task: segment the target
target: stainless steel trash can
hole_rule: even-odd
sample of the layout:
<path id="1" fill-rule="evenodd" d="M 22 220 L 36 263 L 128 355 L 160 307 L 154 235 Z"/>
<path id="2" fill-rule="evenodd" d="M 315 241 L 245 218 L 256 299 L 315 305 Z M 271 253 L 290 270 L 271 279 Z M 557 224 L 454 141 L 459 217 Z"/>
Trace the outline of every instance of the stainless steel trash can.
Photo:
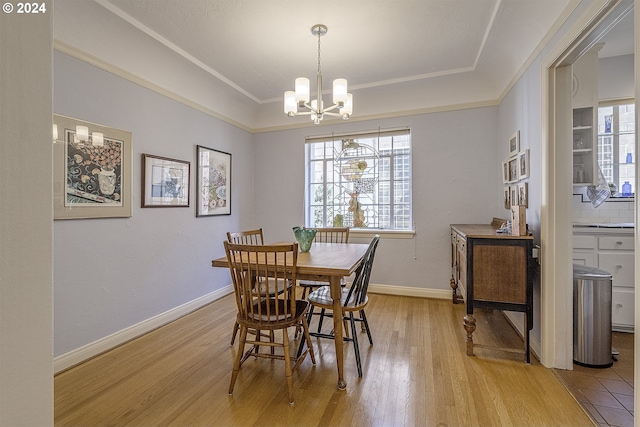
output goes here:
<path id="1" fill-rule="evenodd" d="M 612 274 L 600 269 L 578 265 L 573 265 L 573 315 L 574 324 L 573 335 L 573 359 L 576 364 L 589 367 L 606 368 L 612 366 L 613 362 L 612 353 Z"/>

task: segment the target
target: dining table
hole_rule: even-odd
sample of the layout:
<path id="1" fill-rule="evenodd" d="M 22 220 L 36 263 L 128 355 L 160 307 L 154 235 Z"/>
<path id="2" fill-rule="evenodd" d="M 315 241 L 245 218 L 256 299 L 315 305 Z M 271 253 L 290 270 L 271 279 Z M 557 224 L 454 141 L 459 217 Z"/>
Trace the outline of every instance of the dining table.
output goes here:
<path id="1" fill-rule="evenodd" d="M 308 252 L 299 252 L 297 262 L 297 279 L 325 282 L 329 283 L 331 296 L 333 300 L 333 313 L 342 313 L 341 300 L 341 279 L 354 273 L 360 264 L 370 244 L 346 243 L 326 243 L 314 242 Z M 347 385 L 344 377 L 344 346 L 342 322 L 342 315 L 333 315 L 334 337 L 338 375 L 338 389 L 345 390 Z M 229 268 L 226 256 L 212 260 L 212 267 Z M 291 242 L 278 242 L 282 244 Z"/>

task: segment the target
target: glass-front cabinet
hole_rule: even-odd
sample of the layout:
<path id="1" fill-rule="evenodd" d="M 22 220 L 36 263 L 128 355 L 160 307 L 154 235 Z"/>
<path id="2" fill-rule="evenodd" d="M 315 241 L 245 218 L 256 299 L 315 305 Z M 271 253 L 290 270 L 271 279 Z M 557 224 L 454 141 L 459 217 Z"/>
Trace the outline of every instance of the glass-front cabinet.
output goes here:
<path id="1" fill-rule="evenodd" d="M 573 172 L 573 186 L 583 186 L 597 184 L 599 176 L 597 159 L 598 160 L 597 126 L 598 114 L 597 108 L 598 102 L 598 52 L 603 44 L 598 44 L 572 64 L 572 76 L 573 96 L 572 100 L 573 122 L 572 126 Z"/>

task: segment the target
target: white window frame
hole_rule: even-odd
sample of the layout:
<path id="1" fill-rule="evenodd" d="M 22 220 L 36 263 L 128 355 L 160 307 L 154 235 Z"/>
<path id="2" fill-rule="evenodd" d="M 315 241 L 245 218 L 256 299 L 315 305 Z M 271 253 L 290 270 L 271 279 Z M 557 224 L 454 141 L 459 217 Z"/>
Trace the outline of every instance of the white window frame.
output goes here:
<path id="1" fill-rule="evenodd" d="M 622 192 L 621 182 L 626 179 L 620 177 L 622 167 L 635 171 L 635 166 L 631 166 L 639 161 L 634 157 L 637 150 L 633 149 L 633 155 L 632 164 L 628 166 L 621 166 L 625 164 L 623 158 L 627 153 L 620 154 L 620 135 L 634 135 L 637 130 L 631 131 L 621 131 L 619 127 L 620 124 L 618 107 L 625 105 L 634 105 L 634 98 L 629 99 L 621 99 L 608 101 L 599 103 L 598 108 L 613 107 L 613 127 L 611 132 L 605 133 L 601 127 L 600 120 L 598 120 L 598 164 L 605 175 L 609 178 L 607 172 L 610 167 L 613 175 L 612 180 L 618 187 L 616 196 L 619 197 Z M 612 161 L 607 167 L 603 167 L 604 158 L 603 141 L 604 138 L 611 138 L 612 152 Z M 631 180 L 635 182 L 635 177 L 627 177 Z M 626 196 L 625 200 L 631 199 Z M 637 192 L 634 187 L 633 192 Z"/>
<path id="2" fill-rule="evenodd" d="M 381 159 L 388 159 L 390 167 L 388 180 L 389 184 L 389 203 L 381 203 L 380 196 L 379 182 L 375 184 L 376 191 L 371 197 L 377 201 L 368 204 L 369 209 L 375 209 L 375 216 L 379 216 L 380 206 L 388 206 L 390 211 L 389 220 L 390 226 L 395 223 L 393 214 L 395 206 L 408 204 L 408 218 L 404 221 L 408 226 L 404 228 L 383 228 L 379 226 L 369 226 L 361 228 L 352 227 L 350 232 L 360 237 L 365 237 L 376 234 L 380 234 L 387 238 L 410 238 L 414 235 L 413 226 L 411 170 L 412 164 L 411 133 L 409 128 L 396 128 L 390 129 L 329 135 L 311 136 L 306 138 L 305 163 L 305 223 L 307 227 L 334 226 L 327 212 L 333 204 L 327 200 L 328 187 L 332 186 L 329 182 L 334 171 L 326 171 L 333 159 L 337 158 L 341 150 L 333 148 L 332 155 L 326 155 L 321 158 L 312 159 L 313 144 L 324 143 L 326 147 L 332 144 L 340 148 L 344 139 L 353 139 L 367 145 L 374 145 L 377 150 L 377 145 L 381 138 L 408 136 L 409 140 L 409 162 L 408 169 L 402 177 L 396 178 L 394 174 L 395 159 L 407 156 L 406 152 L 387 152 L 379 153 Z M 323 224 L 312 224 L 312 200 L 315 196 L 317 185 L 322 185 L 322 194 Z M 394 183 L 402 182 L 409 187 L 408 202 L 394 203 Z M 313 182 L 311 162 L 322 162 L 322 182 Z M 382 162 L 378 161 L 378 176 L 380 176 Z M 351 226 L 351 222 L 344 225 Z M 343 203 L 340 207 L 344 209 Z"/>

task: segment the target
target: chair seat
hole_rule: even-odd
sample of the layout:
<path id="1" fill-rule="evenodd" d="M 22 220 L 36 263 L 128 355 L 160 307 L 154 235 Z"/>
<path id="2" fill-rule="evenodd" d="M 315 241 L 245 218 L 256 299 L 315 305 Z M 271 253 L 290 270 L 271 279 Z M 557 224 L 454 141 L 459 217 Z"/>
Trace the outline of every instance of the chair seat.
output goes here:
<path id="1" fill-rule="evenodd" d="M 299 281 L 298 286 L 303 287 L 309 287 L 316 288 L 328 285 L 326 281 L 319 281 L 305 280 L 303 281 Z M 347 282 L 345 277 L 341 278 L 341 287 L 345 287 Z"/>
<path id="2" fill-rule="evenodd" d="M 306 312 L 309 306 L 308 302 L 304 300 L 295 300 L 295 317 L 289 313 L 286 315 L 282 314 L 276 315 L 275 312 L 282 313 L 285 311 L 284 307 L 285 301 L 280 299 L 276 300 L 273 299 L 260 302 L 262 306 L 259 311 L 257 304 L 254 307 L 254 315 L 245 319 L 238 316 L 238 322 L 245 325 L 249 328 L 261 330 L 276 329 L 282 328 L 283 326 L 296 324 Z M 267 315 L 267 309 L 266 304 L 271 304 L 269 312 L 272 314 Z M 276 311 L 275 302 L 279 306 Z"/>
<path id="3" fill-rule="evenodd" d="M 291 287 L 291 281 L 286 281 L 282 279 L 277 279 L 277 288 L 275 293 L 273 289 L 271 289 L 270 296 L 278 294 L 282 294 L 285 290 Z M 262 297 L 266 296 L 267 291 L 266 284 L 263 278 L 257 280 L 256 286 L 254 288 L 254 294 Z"/>
<path id="4" fill-rule="evenodd" d="M 322 308 L 333 309 L 333 299 L 331 298 L 330 287 L 325 285 L 310 293 L 307 300 L 312 304 Z M 343 310 L 348 311 L 360 310 L 368 304 L 368 296 L 365 296 L 364 301 L 358 304 L 355 303 L 355 294 L 352 294 L 350 300 L 346 301 L 349 294 L 349 288 L 343 288 L 341 294 L 341 303 Z"/>

